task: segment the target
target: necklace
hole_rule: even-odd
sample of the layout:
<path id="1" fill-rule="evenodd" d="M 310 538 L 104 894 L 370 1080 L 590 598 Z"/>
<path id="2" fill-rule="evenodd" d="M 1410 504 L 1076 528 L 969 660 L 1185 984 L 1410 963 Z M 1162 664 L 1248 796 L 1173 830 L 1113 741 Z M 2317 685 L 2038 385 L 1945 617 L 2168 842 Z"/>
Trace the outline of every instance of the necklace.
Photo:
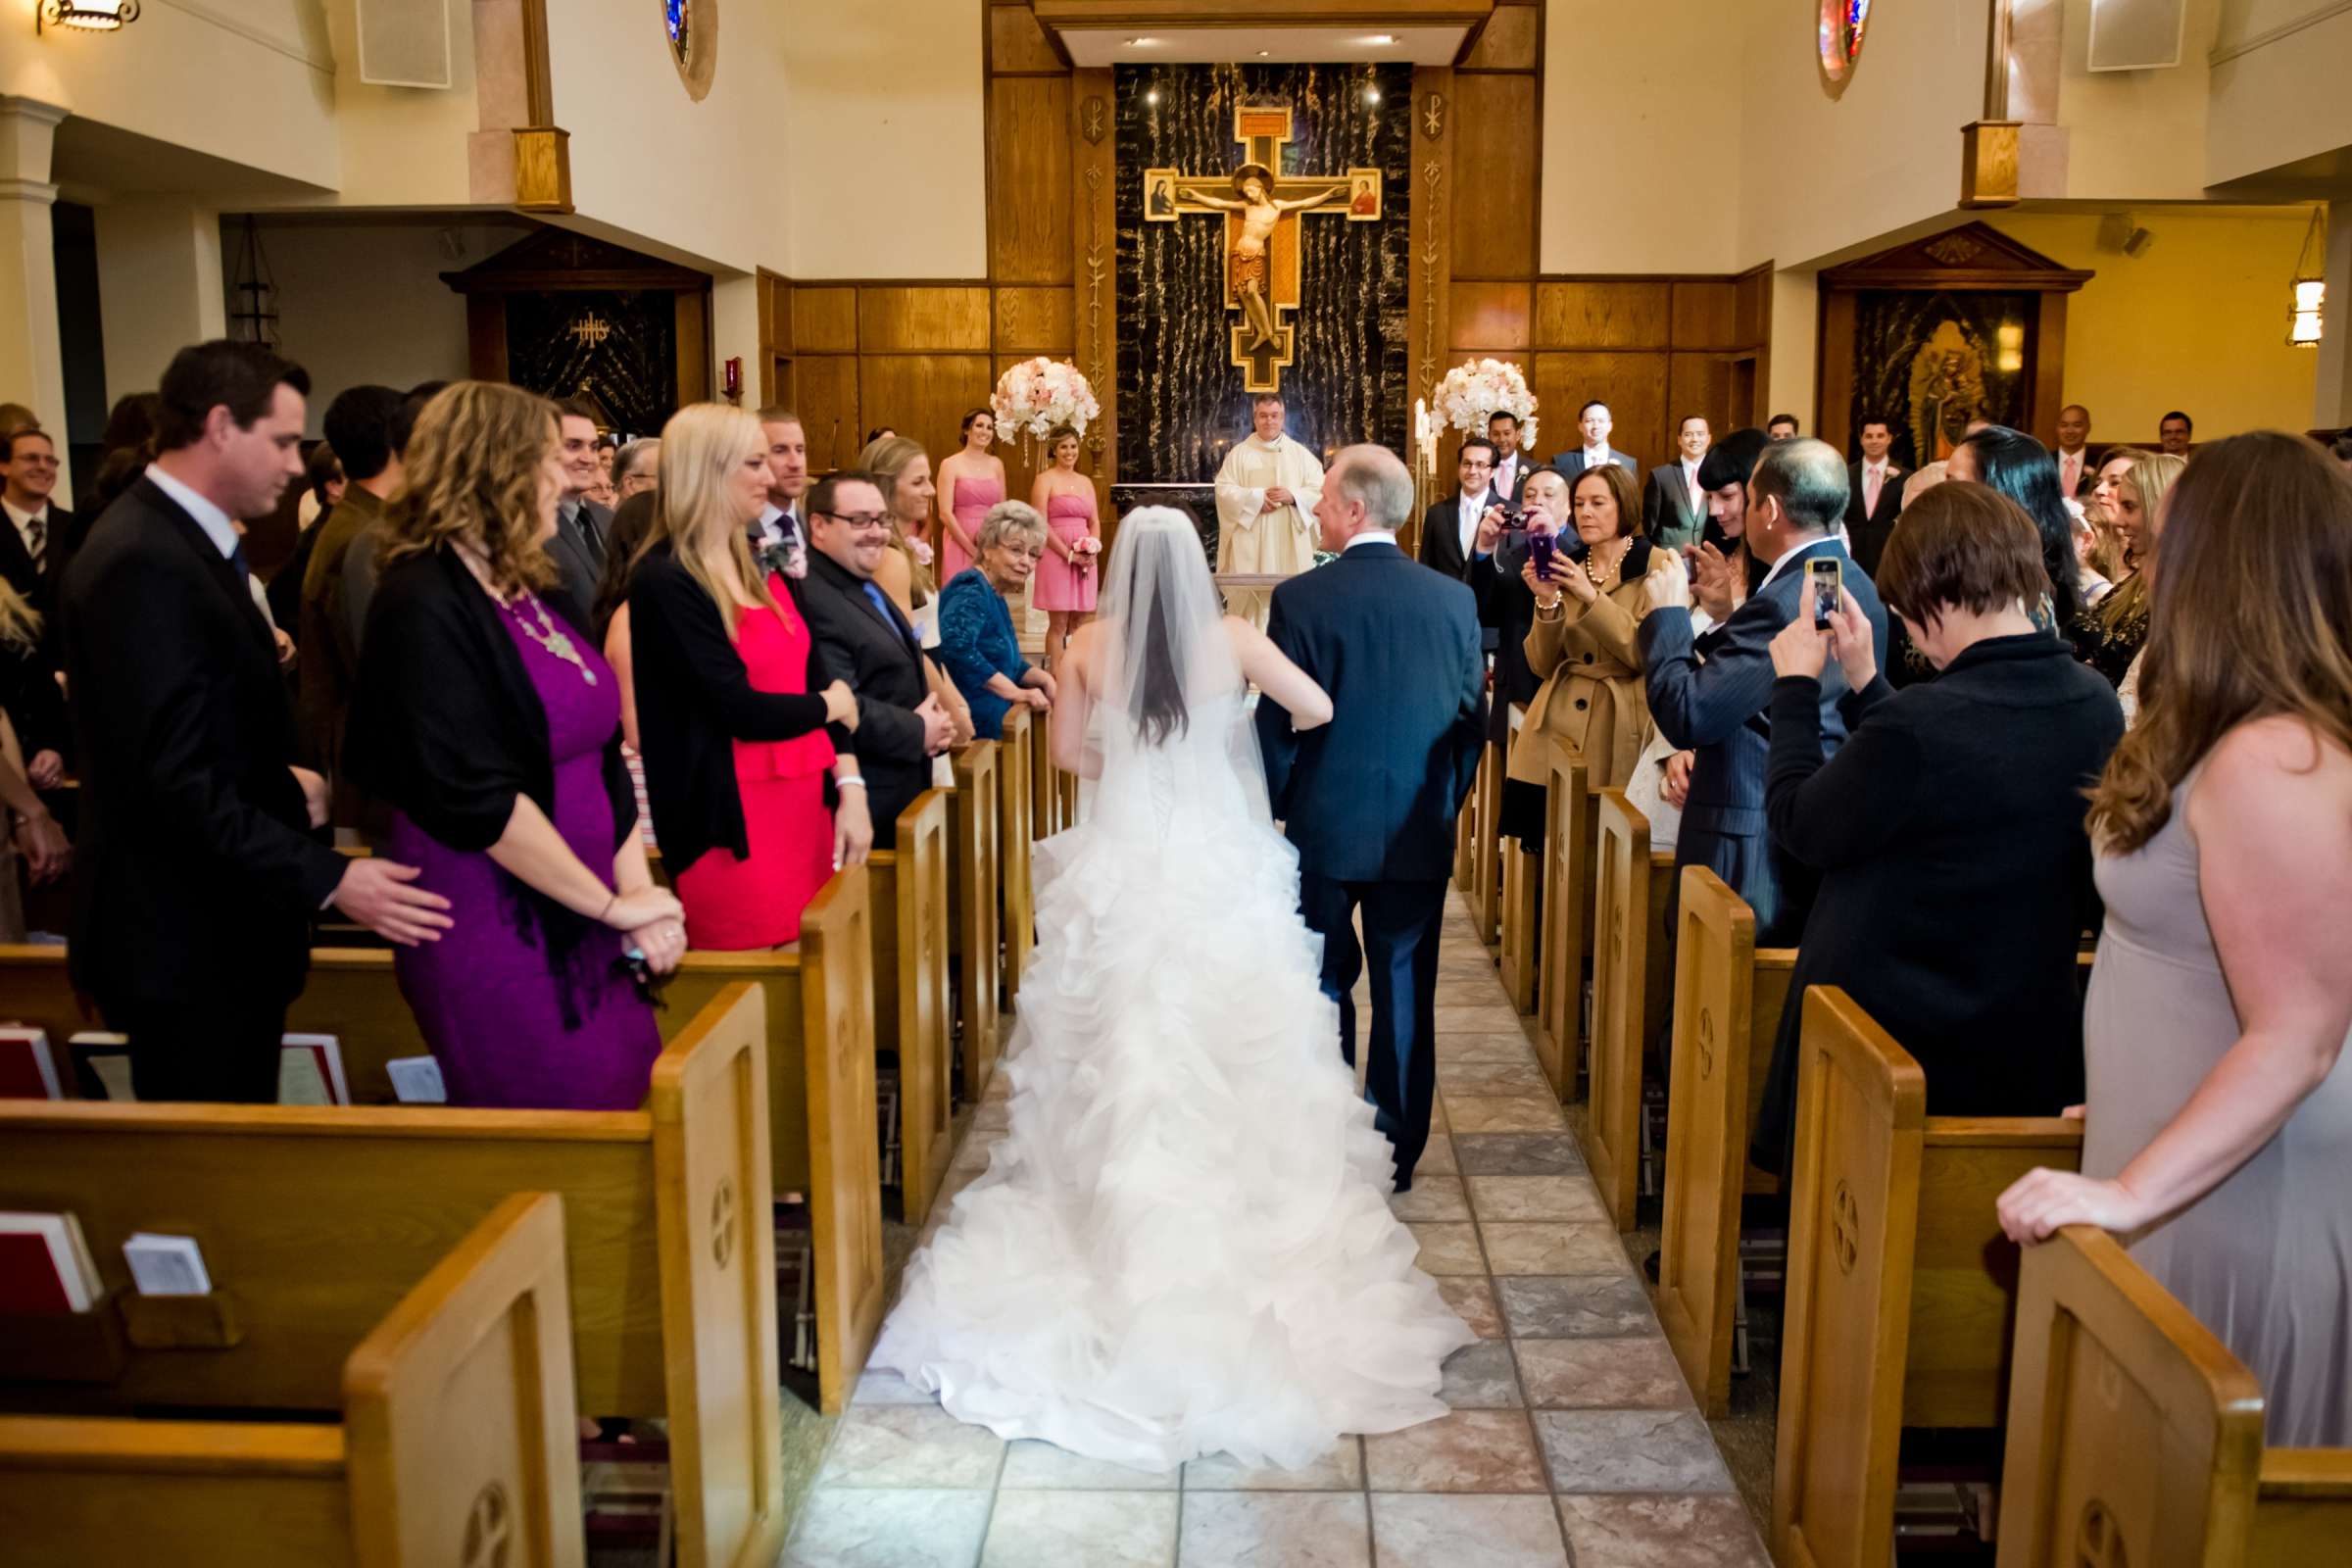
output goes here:
<path id="1" fill-rule="evenodd" d="M 556 626 L 542 602 L 526 592 L 514 601 L 503 603 L 519 629 L 531 640 L 552 656 L 573 665 L 586 683 L 592 686 L 598 684 L 598 676 L 585 662 L 570 637 Z M 526 602 L 535 613 L 536 625 L 523 612 L 521 606 Z"/>
<path id="2" fill-rule="evenodd" d="M 1599 553 L 1597 549 L 1589 550 L 1581 567 L 1595 590 L 1603 587 L 1609 578 L 1614 575 L 1630 549 L 1630 539 L 1617 553 L 1605 569 L 1594 569 Z"/>

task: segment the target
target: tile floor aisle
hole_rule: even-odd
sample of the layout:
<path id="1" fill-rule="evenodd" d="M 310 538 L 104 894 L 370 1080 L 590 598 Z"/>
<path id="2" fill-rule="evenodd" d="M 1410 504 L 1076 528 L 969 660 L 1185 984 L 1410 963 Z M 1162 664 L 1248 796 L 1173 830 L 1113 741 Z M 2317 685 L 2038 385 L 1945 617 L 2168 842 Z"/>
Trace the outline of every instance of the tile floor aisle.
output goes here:
<path id="1" fill-rule="evenodd" d="M 1422 1242 L 1422 1262 L 1482 1340 L 1449 1360 L 1444 1393 L 1454 1414 L 1399 1434 L 1348 1440 L 1308 1472 L 1245 1472 L 1226 1459 L 1201 1460 L 1157 1478 L 961 1425 L 892 1374 L 868 1374 L 840 1427 L 783 1559 L 794 1568 L 1766 1568 L 1764 1550 L 1705 1423 L 1690 1401 L 1624 1246 L 1606 1220 L 1576 1145 L 1457 897 L 1447 914 L 1438 1007 L 1440 1118 L 1413 1192 L 1393 1201 Z M 976 1176 L 1005 1120 L 1000 1076 L 950 1174 L 948 1195 Z"/>

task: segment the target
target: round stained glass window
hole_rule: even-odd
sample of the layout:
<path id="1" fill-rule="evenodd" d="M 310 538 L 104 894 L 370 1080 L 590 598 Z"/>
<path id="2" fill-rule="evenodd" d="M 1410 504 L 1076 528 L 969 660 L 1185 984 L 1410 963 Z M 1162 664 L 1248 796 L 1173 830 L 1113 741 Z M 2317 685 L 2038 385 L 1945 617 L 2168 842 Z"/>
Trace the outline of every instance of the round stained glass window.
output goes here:
<path id="1" fill-rule="evenodd" d="M 1834 83 L 1842 83 L 1854 68 L 1863 47 L 1872 0 L 1821 0 L 1818 26 L 1819 59 L 1824 75 Z"/>
<path id="2" fill-rule="evenodd" d="M 668 47 L 690 98 L 699 102 L 708 94 L 715 67 L 718 0 L 662 0 L 662 14 Z"/>
<path id="3" fill-rule="evenodd" d="M 687 62 L 690 53 L 691 0 L 662 0 L 665 29 L 673 52 L 681 64 Z"/>

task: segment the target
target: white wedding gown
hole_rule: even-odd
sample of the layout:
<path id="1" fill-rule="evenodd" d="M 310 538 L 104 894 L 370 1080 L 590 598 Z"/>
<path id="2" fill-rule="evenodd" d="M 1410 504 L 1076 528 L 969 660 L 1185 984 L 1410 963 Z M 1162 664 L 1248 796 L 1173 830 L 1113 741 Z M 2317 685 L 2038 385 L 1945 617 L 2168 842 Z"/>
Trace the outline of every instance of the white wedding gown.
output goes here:
<path id="1" fill-rule="evenodd" d="M 1078 1453 L 1156 1472 L 1222 1450 L 1251 1464 L 1303 1467 L 1345 1434 L 1392 1432 L 1442 1415 L 1441 1362 L 1474 1338 L 1415 1263 L 1416 1240 L 1389 1211 L 1393 1155 L 1338 1052 L 1336 1007 L 1319 990 L 1320 943 L 1299 917 L 1298 857 L 1250 798 L 1246 719 L 1238 694 L 1194 710 L 1190 744 L 1134 750 L 1108 766 L 1083 822 L 1038 847 L 1038 945 L 1022 984 L 1009 1057 L 1009 1130 L 932 1242 L 915 1255 L 872 1359 L 939 1396 L 948 1411 L 1009 1438 L 1040 1438 Z"/>

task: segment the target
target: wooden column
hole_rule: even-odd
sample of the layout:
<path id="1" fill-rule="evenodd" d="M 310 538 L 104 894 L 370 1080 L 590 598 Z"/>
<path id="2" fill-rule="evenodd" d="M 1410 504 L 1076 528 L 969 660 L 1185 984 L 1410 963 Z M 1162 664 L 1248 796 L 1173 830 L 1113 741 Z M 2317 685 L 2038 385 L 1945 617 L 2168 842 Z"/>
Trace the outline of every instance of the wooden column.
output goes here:
<path id="1" fill-rule="evenodd" d="M 1117 470 L 1116 350 L 1114 180 L 1116 176 L 1113 123 L 1113 73 L 1105 68 L 1076 71 L 1071 95 L 1073 315 L 1077 367 L 1090 382 L 1102 411 L 1084 441 L 1107 543 L 1116 533 L 1109 490 Z"/>

